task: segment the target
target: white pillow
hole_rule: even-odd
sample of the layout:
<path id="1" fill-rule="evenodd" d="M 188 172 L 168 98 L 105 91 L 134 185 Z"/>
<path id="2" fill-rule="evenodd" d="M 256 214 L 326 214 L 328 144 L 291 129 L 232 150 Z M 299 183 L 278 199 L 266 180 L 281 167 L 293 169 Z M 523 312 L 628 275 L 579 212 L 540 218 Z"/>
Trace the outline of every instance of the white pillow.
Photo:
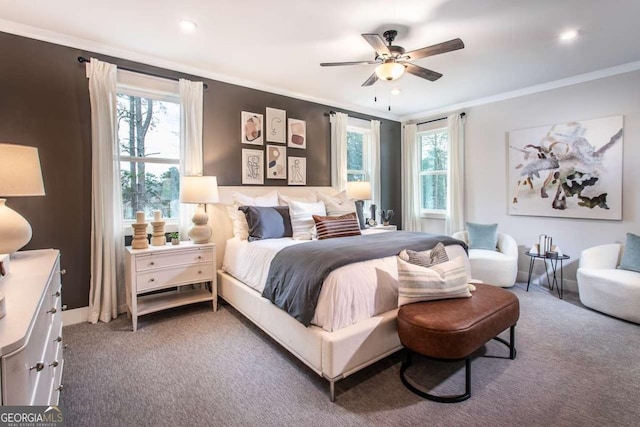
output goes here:
<path id="1" fill-rule="evenodd" d="M 293 239 L 302 240 L 311 240 L 312 236 L 311 231 L 315 224 L 312 216 L 315 215 L 325 216 L 326 214 L 325 206 L 323 202 L 298 202 L 293 200 L 289 202 L 289 208 L 293 234 Z"/>
<path id="2" fill-rule="evenodd" d="M 398 306 L 416 302 L 453 298 L 471 297 L 470 288 L 467 282 L 465 263 L 462 257 L 457 257 L 450 261 L 435 265 L 429 268 L 419 266 L 407 262 L 398 257 Z"/>
<path id="3" fill-rule="evenodd" d="M 231 195 L 235 204 L 227 207 L 227 212 L 233 224 L 233 232 L 234 236 L 242 240 L 248 240 L 249 234 L 249 229 L 244 212 L 237 210 L 241 206 L 256 206 L 269 207 L 278 206 L 278 191 L 273 191 L 262 196 L 251 197 L 241 193 L 235 192 Z"/>
<path id="4" fill-rule="evenodd" d="M 341 216 L 345 214 L 353 212 L 357 212 L 356 209 L 355 201 L 348 198 L 346 191 L 343 191 L 333 196 L 329 196 L 315 191 L 315 193 L 319 200 L 325 204 L 326 211 L 328 216 Z"/>
<path id="5" fill-rule="evenodd" d="M 318 200 L 315 194 L 311 194 L 307 196 L 301 197 L 292 197 L 288 196 L 278 193 L 279 203 L 280 206 L 288 205 L 290 201 L 307 202 L 307 203 L 312 202 L 317 202 Z"/>

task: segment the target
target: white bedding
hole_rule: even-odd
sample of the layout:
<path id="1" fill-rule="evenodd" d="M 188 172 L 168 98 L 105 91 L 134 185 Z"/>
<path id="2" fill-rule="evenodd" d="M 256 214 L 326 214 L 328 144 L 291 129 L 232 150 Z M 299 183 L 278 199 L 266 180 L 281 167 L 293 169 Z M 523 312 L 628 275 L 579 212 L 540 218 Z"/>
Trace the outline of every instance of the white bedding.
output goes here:
<path id="1" fill-rule="evenodd" d="M 355 263 L 338 268 L 329 274 L 323 285 L 312 323 L 330 332 L 340 329 L 397 307 L 398 298 L 397 281 L 398 276 L 396 256 Z M 222 269 L 262 294 L 266 281 L 271 261 L 279 250 L 288 246 L 310 242 L 287 238 L 262 240 L 251 242 L 233 237 L 227 241 Z M 457 245 L 446 246 L 447 255 L 451 258 L 462 255 L 468 261 L 463 248 Z"/>

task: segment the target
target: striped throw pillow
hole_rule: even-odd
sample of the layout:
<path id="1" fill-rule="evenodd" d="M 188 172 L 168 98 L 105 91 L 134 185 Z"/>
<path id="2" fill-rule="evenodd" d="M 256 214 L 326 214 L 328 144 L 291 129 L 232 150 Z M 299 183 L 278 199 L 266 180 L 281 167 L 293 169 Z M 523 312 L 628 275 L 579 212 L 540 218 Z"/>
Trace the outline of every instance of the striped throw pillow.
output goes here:
<path id="1" fill-rule="evenodd" d="M 312 236 L 311 231 L 314 225 L 313 215 L 326 215 L 325 205 L 321 202 L 311 202 L 309 203 L 290 200 L 289 203 L 290 215 L 292 227 L 292 238 L 298 240 L 311 240 Z"/>
<path id="2" fill-rule="evenodd" d="M 455 298 L 471 297 L 467 280 L 465 263 L 462 257 L 457 257 L 452 260 L 427 268 L 412 264 L 401 259 L 397 258 L 399 283 L 398 292 L 398 306 L 416 302 Z"/>
<path id="3" fill-rule="evenodd" d="M 449 261 L 444 244 L 442 242 L 438 242 L 434 248 L 430 250 L 418 252 L 407 249 L 400 252 L 399 257 L 405 261 L 409 262 L 409 263 L 424 267 L 428 267 Z"/>
<path id="4" fill-rule="evenodd" d="M 312 215 L 316 226 L 317 236 L 319 240 L 334 238 L 361 235 L 360 228 L 357 218 L 356 213 L 352 212 L 347 214 L 335 217 L 331 217 Z"/>

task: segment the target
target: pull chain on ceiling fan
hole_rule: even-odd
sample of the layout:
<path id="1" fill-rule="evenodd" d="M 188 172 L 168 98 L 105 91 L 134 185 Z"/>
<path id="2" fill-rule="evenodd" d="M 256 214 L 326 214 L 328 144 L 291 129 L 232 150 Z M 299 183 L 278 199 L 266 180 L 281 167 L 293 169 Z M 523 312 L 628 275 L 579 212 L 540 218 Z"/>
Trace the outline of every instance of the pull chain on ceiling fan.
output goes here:
<path id="1" fill-rule="evenodd" d="M 383 32 L 384 41 L 378 34 L 362 34 L 363 38 L 374 48 L 376 55 L 373 61 L 364 61 L 321 63 L 321 66 L 369 65 L 378 65 L 373 73 L 361 86 L 371 86 L 379 79 L 391 81 L 401 77 L 405 71 L 416 76 L 432 81 L 439 79 L 443 74 L 410 63 L 410 61 L 440 54 L 464 48 L 464 43 L 458 38 L 441 43 L 408 52 L 402 47 L 392 44 L 398 34 L 394 29 Z"/>

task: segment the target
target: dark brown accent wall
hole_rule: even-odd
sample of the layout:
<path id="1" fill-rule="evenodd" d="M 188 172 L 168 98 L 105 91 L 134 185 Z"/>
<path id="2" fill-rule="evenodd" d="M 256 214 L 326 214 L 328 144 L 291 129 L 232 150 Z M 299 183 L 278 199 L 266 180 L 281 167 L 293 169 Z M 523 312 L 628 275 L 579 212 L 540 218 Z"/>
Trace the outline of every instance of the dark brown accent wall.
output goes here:
<path id="1" fill-rule="evenodd" d="M 88 87 L 84 66 L 77 61 L 77 56 L 94 57 L 125 67 L 175 78 L 181 77 L 205 81 L 208 86 L 204 93 L 204 174 L 217 175 L 219 185 L 241 185 L 240 112 L 244 111 L 265 114 L 265 107 L 285 109 L 288 117 L 305 120 L 307 125 L 307 150 L 287 149 L 289 155 L 307 157 L 307 186 L 331 186 L 330 120 L 325 114 L 331 110 L 347 112 L 352 117 L 381 120 L 381 147 L 382 209 L 395 209 L 396 215 L 391 223 L 400 224 L 401 215 L 400 182 L 401 128 L 399 122 L 377 118 L 320 104 L 185 74 L 0 32 L 0 142 L 35 146 L 39 148 L 46 193 L 46 197 L 10 198 L 7 203 L 26 218 L 33 227 L 33 239 L 24 249 L 59 248 L 62 254 L 62 267 L 68 271 L 64 279 L 63 302 L 70 308 L 86 306 L 88 302 L 90 275 L 91 169 L 91 123 Z M 285 180 L 266 180 L 265 185 L 287 185 Z M 259 148 L 245 144 L 245 148 Z"/>

